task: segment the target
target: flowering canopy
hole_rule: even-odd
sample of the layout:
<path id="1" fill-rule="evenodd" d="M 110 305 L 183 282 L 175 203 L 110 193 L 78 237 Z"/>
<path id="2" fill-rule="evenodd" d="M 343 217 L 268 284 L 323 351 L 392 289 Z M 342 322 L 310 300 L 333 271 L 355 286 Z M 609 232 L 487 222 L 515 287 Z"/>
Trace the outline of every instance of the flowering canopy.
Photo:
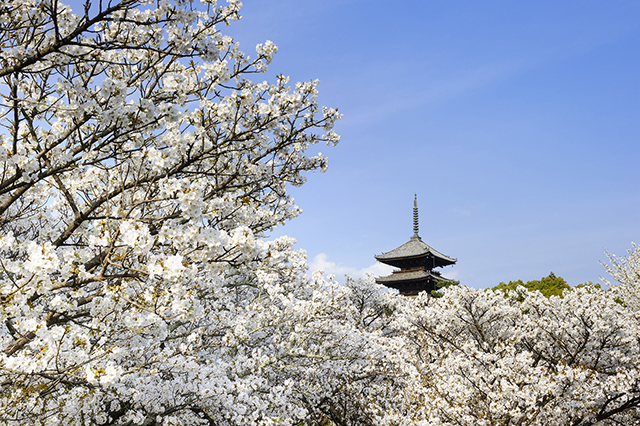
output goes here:
<path id="1" fill-rule="evenodd" d="M 207 0 L 86 2 L 79 14 L 57 0 L 0 0 L 0 387 L 0 425 L 168 425 L 321 424 L 456 425 L 629 424 L 639 421 L 640 383 L 637 250 L 610 267 L 622 284 L 611 292 L 588 287 L 548 298 L 518 289 L 510 294 L 450 287 L 441 298 L 403 298 L 383 291 L 371 281 L 350 279 L 344 287 L 317 274 L 307 279 L 305 253 L 292 249 L 293 239 L 264 240 L 269 231 L 300 213 L 287 192 L 289 185 L 303 185 L 305 172 L 327 168 L 324 156 L 305 154 L 317 142 L 338 143 L 332 128 L 340 114 L 317 105 L 317 81 L 289 85 L 282 75 L 273 83 L 255 83 L 249 78 L 265 71 L 277 48 L 269 41 L 257 46 L 254 57 L 246 54 L 218 28 L 239 19 L 240 2 Z"/>
<path id="2" fill-rule="evenodd" d="M 441 299 L 419 298 L 406 304 L 398 326 L 410 343 L 406 353 L 417 353 L 412 359 L 417 372 L 407 397 L 417 401 L 411 420 L 428 425 L 600 425 L 637 424 L 640 420 L 640 317 L 617 302 L 615 294 L 592 286 L 564 291 L 564 297 L 554 296 L 546 297 L 538 291 L 529 292 L 523 286 L 506 298 L 502 291 L 476 290 L 463 287 L 449 289 Z"/>
<path id="3" fill-rule="evenodd" d="M 280 363 L 295 364 L 298 354 L 328 356 L 332 342 L 309 341 L 308 331 L 295 329 L 298 324 L 328 321 L 322 314 L 332 303 L 306 283 L 304 256 L 291 249 L 292 239 L 284 238 L 269 242 L 259 239 L 267 231 L 300 213 L 287 193 L 287 185 L 302 185 L 305 172 L 327 167 L 323 155 L 306 156 L 307 147 L 323 141 L 331 145 L 339 140 L 331 128 L 339 115 L 335 110 L 318 108 L 316 81 L 288 85 L 287 77 L 279 76 L 275 84 L 253 82 L 247 77 L 265 71 L 277 49 L 271 41 L 258 45 L 252 58 L 218 28 L 239 18 L 240 1 L 219 5 L 214 1 L 143 1 L 87 2 L 79 15 L 57 0 L 2 0 L 0 7 L 0 70 L 2 103 L 0 145 L 0 348 L 0 422 L 10 424 L 136 424 L 253 423 L 305 417 L 303 405 L 293 406 L 288 396 L 293 390 L 292 380 L 269 381 L 268 367 Z"/>

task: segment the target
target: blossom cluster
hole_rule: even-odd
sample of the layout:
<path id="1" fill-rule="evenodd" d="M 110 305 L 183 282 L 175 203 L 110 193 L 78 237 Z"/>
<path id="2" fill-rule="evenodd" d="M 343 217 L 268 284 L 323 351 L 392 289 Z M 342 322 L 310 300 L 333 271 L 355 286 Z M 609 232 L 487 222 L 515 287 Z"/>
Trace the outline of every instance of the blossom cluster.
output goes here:
<path id="1" fill-rule="evenodd" d="M 186 0 L 88 2 L 79 14 L 57 0 L 0 0 L 0 348 L 0 424 L 5 425 L 425 425 L 556 425 L 631 424 L 639 422 L 640 384 L 637 249 L 626 259 L 612 259 L 611 272 L 622 284 L 607 292 L 591 286 L 549 298 L 520 288 L 509 295 L 465 288 L 448 288 L 443 298 L 405 298 L 386 291 L 371 280 L 350 280 L 343 286 L 319 272 L 308 278 L 306 257 L 288 236 L 269 241 L 270 231 L 301 213 L 288 192 L 291 185 L 303 185 L 306 172 L 327 169 L 326 157 L 308 153 L 318 143 L 336 144 L 340 137 L 332 130 L 340 113 L 317 105 L 318 81 L 290 83 L 282 74 L 272 83 L 249 78 L 265 72 L 278 48 L 270 41 L 257 45 L 253 59 L 219 28 L 239 19 L 240 1 Z"/>
<path id="2" fill-rule="evenodd" d="M 403 307 L 398 326 L 407 339 L 410 348 L 407 352 L 416 354 L 410 361 L 416 369 L 416 377 L 408 397 L 417 400 L 411 420 L 426 425 L 472 424 L 477 425 L 548 425 L 636 424 L 640 418 L 638 405 L 640 394 L 640 330 L 638 313 L 625 308 L 614 293 L 590 285 L 565 291 L 563 296 L 544 297 L 539 291 L 529 292 L 522 286 L 505 297 L 503 291 L 475 290 L 463 287 L 447 289 L 443 298 L 433 299 L 423 294 Z"/>

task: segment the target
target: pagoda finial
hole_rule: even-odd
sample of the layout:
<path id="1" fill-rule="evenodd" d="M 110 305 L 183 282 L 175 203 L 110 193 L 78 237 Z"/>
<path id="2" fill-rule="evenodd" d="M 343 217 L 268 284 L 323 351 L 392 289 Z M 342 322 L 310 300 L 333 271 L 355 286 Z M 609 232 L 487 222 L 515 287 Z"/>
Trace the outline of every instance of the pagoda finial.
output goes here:
<path id="1" fill-rule="evenodd" d="M 418 211 L 417 198 L 417 194 L 414 194 L 414 198 L 413 219 L 413 226 L 414 234 L 411 239 L 420 239 L 418 232 L 419 228 Z"/>

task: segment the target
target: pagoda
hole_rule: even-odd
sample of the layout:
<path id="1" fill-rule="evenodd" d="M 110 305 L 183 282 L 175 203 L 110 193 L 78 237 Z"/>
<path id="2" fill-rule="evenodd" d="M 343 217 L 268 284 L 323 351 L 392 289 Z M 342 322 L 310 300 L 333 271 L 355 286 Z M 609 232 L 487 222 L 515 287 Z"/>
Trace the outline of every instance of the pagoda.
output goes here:
<path id="1" fill-rule="evenodd" d="M 390 276 L 376 278 L 377 283 L 399 290 L 400 294 L 406 296 L 415 296 L 422 291 L 430 292 L 439 288 L 435 285 L 439 281 L 453 281 L 442 277 L 438 271 L 434 271 L 434 268 L 455 264 L 457 259 L 449 257 L 437 251 L 422 241 L 418 233 L 418 217 L 417 194 L 414 199 L 413 220 L 413 235 L 409 241 L 395 249 L 375 256 L 375 260 L 400 269 L 394 270 Z"/>

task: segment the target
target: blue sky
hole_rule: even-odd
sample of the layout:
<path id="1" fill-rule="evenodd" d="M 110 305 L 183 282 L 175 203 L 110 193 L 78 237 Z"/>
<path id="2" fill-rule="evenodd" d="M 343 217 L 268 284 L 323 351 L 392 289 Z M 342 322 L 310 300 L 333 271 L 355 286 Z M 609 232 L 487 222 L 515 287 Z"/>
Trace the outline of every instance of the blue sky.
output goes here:
<path id="1" fill-rule="evenodd" d="M 311 267 L 323 267 L 327 273 L 360 275 L 366 271 L 384 273 L 372 257 L 406 242 L 412 234 L 412 194 L 418 193 L 421 239 L 436 249 L 459 260 L 457 264 L 443 269 L 442 273 L 474 288 L 490 287 L 502 281 L 539 279 L 552 271 L 574 285 L 590 280 L 596 282 L 606 272 L 599 262 L 607 260 L 603 249 L 621 256 L 633 241 L 640 243 L 640 3 L 636 1 L 552 1 L 518 2 L 330 0 L 320 1 L 246 0 L 242 20 L 228 29 L 247 53 L 253 50 L 255 44 L 270 38 L 280 50 L 271 65 L 270 74 L 284 73 L 293 81 L 319 78 L 322 105 L 336 107 L 345 115 L 335 129 L 343 137 L 337 148 L 313 147 L 330 157 L 328 172 L 308 175 L 308 183 L 292 192 L 304 213 L 272 235 L 291 234 L 308 254 Z"/>

